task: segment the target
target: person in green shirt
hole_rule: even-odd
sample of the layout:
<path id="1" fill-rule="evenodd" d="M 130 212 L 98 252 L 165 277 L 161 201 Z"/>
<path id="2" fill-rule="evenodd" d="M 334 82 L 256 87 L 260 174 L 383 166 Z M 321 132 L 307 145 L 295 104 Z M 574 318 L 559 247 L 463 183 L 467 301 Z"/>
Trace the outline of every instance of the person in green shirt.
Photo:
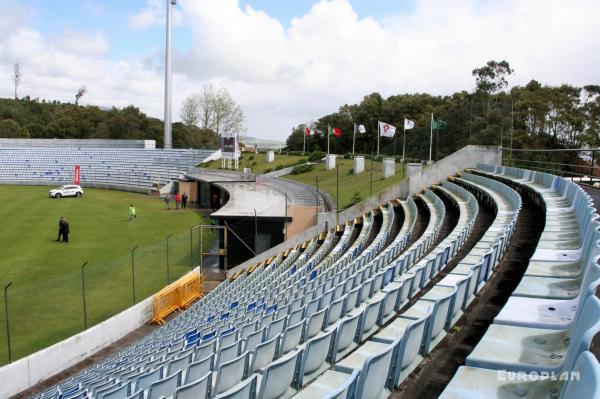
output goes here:
<path id="1" fill-rule="evenodd" d="M 135 220 L 137 216 L 136 215 L 136 209 L 134 205 L 132 204 L 130 204 L 129 211 L 129 217 L 130 221 L 134 221 Z"/>

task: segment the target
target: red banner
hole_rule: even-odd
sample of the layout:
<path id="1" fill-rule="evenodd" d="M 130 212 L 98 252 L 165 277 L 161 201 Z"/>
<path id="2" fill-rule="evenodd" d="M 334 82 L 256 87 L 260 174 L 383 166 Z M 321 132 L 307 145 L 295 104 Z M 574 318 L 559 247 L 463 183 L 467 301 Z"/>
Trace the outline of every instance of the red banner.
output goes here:
<path id="1" fill-rule="evenodd" d="M 74 183 L 75 185 L 79 185 L 80 183 L 80 167 L 81 166 L 77 165 L 75 167 L 74 179 Z"/>

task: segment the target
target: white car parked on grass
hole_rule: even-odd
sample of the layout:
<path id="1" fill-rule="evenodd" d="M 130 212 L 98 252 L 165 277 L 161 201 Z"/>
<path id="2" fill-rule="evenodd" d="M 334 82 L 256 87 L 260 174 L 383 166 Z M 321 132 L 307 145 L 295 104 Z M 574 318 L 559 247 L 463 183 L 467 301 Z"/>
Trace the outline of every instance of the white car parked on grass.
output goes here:
<path id="1" fill-rule="evenodd" d="M 81 197 L 83 194 L 83 189 L 78 185 L 65 185 L 58 188 L 49 191 L 49 197 L 54 198 L 68 197 L 70 196 Z"/>

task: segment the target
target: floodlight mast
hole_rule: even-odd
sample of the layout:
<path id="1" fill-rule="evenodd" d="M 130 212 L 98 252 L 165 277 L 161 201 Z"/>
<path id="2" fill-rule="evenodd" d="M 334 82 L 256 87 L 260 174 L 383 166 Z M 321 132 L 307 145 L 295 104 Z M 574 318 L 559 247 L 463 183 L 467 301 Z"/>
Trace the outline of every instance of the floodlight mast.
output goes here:
<path id="1" fill-rule="evenodd" d="M 164 116 L 164 143 L 163 147 L 166 149 L 172 149 L 172 120 L 171 116 L 172 102 L 171 81 L 172 73 L 172 58 L 171 54 L 172 38 L 172 6 L 176 4 L 176 0 L 166 0 L 167 5 L 166 22 L 166 40 L 165 63 L 165 93 Z"/>

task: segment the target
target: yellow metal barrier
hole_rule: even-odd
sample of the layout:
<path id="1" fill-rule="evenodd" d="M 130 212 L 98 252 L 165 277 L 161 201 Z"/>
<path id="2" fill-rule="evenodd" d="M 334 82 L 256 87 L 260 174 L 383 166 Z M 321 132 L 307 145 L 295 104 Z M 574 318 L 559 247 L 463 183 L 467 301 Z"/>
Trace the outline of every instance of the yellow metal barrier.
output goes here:
<path id="1" fill-rule="evenodd" d="M 201 297 L 203 293 L 202 288 L 202 279 L 200 275 L 195 273 L 190 273 L 179 280 L 180 294 L 180 308 L 184 308 L 188 306 L 195 300 Z"/>
<path id="2" fill-rule="evenodd" d="M 160 324 L 164 324 L 164 318 L 176 310 L 179 310 L 180 296 L 180 291 L 178 285 L 172 284 L 159 291 L 153 298 L 153 317 L 152 322 Z"/>
<path id="3" fill-rule="evenodd" d="M 168 315 L 177 310 L 188 307 L 193 301 L 203 296 L 203 276 L 196 273 L 189 273 L 173 283 L 167 286 L 153 296 L 153 314 L 152 323 L 164 324 L 164 320 Z"/>

